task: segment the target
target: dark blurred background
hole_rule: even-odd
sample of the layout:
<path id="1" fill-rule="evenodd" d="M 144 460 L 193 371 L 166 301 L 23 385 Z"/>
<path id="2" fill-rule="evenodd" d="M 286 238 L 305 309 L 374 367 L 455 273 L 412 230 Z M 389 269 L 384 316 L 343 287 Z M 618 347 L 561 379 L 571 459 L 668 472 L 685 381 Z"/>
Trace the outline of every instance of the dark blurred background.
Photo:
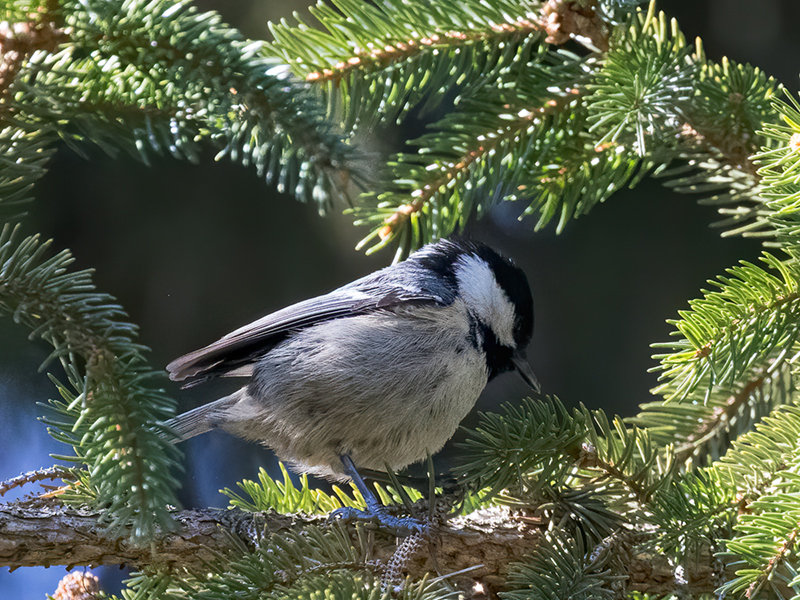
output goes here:
<path id="1" fill-rule="evenodd" d="M 152 348 L 152 365 L 160 365 L 270 311 L 329 290 L 388 263 L 389 251 L 368 257 L 352 249 L 364 232 L 338 213 L 321 219 L 313 207 L 276 193 L 250 170 L 226 162 L 215 163 L 210 152 L 198 166 L 162 158 L 150 169 L 130 159 L 113 160 L 94 152 L 88 162 L 64 149 L 58 153 L 47 176 L 39 184 L 24 230 L 54 238 L 56 248 L 71 248 L 80 267 L 94 267 L 97 287 L 116 296 L 141 328 L 141 341 Z M 522 206 L 500 206 L 488 217 L 470 226 L 470 233 L 514 258 L 527 273 L 535 293 L 536 329 L 529 356 L 546 392 L 572 405 L 580 403 L 631 416 L 656 382 L 649 343 L 666 340 L 671 328 L 666 324 L 706 283 L 741 258 L 752 259 L 761 251 L 755 241 L 722 238 L 708 225 L 717 218 L 714 209 L 698 206 L 693 198 L 672 193 L 655 181 L 646 181 L 635 189 L 622 191 L 556 236 L 551 229 L 533 234 L 532 223 L 515 220 Z M 677 18 L 689 41 L 700 34 L 711 59 L 724 57 L 756 64 L 796 91 L 798 37 L 790 27 L 800 19 L 800 6 L 788 0 L 711 0 L 704 2 L 677 0 L 659 6 Z M 42 343 L 27 341 L 27 332 L 6 318 L 0 326 L 0 480 L 52 463 L 49 453 L 67 451 L 47 436 L 36 404 L 56 393 L 45 374 L 36 371 L 50 349 Z M 225 506 L 227 501 L 217 490 L 256 475 L 259 466 L 275 466 L 270 451 L 212 432 L 184 444 L 186 473 L 181 499 L 185 506 Z M 202 0 L 199 7 L 216 10 L 250 37 L 266 37 L 266 21 L 286 16 L 306 3 Z M 40 600 L 54 591 L 63 568 L 0 570 L 0 598 Z M 492 382 L 479 402 L 479 409 L 493 409 L 499 402 L 517 400 L 527 391 L 520 379 L 511 373 Z M 233 381 L 183 391 L 168 383 L 183 410 L 216 398 L 236 387 Z M 106 568 L 97 571 L 111 590 L 125 572 Z M 419 123 L 413 131 L 386 131 L 386 138 L 400 140 L 419 133 Z"/>

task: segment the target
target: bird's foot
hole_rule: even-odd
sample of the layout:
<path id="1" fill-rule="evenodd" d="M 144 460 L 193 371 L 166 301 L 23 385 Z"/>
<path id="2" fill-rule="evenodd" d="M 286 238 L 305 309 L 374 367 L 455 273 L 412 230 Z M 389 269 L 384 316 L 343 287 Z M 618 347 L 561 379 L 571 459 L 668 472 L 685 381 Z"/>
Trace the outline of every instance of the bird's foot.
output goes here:
<path id="1" fill-rule="evenodd" d="M 362 510 L 352 507 L 343 507 L 330 512 L 329 520 L 341 520 L 346 522 L 357 521 L 365 521 L 374 523 L 381 527 L 390 531 L 401 537 L 426 534 L 429 530 L 429 525 L 417 519 L 409 517 L 396 517 L 389 514 L 383 506 L 366 510 Z"/>

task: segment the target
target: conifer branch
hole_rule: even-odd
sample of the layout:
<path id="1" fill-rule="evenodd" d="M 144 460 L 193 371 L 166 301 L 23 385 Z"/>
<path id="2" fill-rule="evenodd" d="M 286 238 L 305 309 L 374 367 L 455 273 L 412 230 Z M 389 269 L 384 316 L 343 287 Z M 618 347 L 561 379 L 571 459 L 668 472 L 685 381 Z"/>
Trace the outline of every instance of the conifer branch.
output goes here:
<path id="1" fill-rule="evenodd" d="M 795 460 L 800 454 L 800 408 L 795 404 L 787 404 L 778 407 L 754 426 L 754 430 L 741 436 L 731 444 L 731 449 L 709 469 L 718 475 L 723 484 L 736 491 L 740 499 L 752 500 L 768 493 L 781 473 L 790 469 Z"/>
<path id="2" fill-rule="evenodd" d="M 638 519 L 638 511 L 649 504 L 653 494 L 669 480 L 673 472 L 673 462 L 660 459 L 659 448 L 651 443 L 647 430 L 628 426 L 618 417 L 610 421 L 602 410 L 590 411 L 584 407 L 568 410 L 554 397 L 537 401 L 525 399 L 520 406 L 503 405 L 503 412 L 482 414 L 479 423 L 462 444 L 463 464 L 457 465 L 456 472 L 467 486 L 479 490 L 483 500 L 497 496 L 502 503 L 538 511 L 542 504 L 562 505 L 560 509 L 551 510 L 551 527 L 563 529 L 563 515 L 571 514 L 577 530 L 588 536 L 590 532 L 603 533 L 595 538 L 600 542 L 626 518 Z M 600 497 L 593 493 L 599 486 L 605 491 Z M 613 504 L 612 512 L 606 508 Z"/>
<path id="3" fill-rule="evenodd" d="M 0 176 L 0 218 L 10 222 L 20 217 L 24 207 L 31 199 L 30 193 L 36 181 L 45 174 L 48 163 L 54 151 L 53 145 L 55 136 L 50 128 L 46 127 L 37 128 L 26 124 L 25 126 L 10 125 L 0 128 L 0 156 L 17 157 L 12 161 L 5 161 Z"/>
<path id="4" fill-rule="evenodd" d="M 698 39 L 692 59 L 701 69 L 695 96 L 687 111 L 687 119 L 682 132 L 683 139 L 688 143 L 702 147 L 707 154 L 717 153 L 727 165 L 752 177 L 757 185 L 760 179 L 753 156 L 767 141 L 760 130 L 766 124 L 772 123 L 776 117 L 770 106 L 774 99 L 783 89 L 780 84 L 756 67 L 740 64 L 725 57 L 717 64 L 707 60 L 701 43 Z"/>
<path id="5" fill-rule="evenodd" d="M 479 88 L 463 90 L 457 104 L 458 110 L 432 126 L 435 131 L 411 142 L 423 152 L 400 154 L 391 164 L 394 181 L 386 192 L 364 197 L 354 211 L 356 223 L 373 229 L 358 245 L 374 251 L 397 239 L 397 258 L 432 239 L 449 235 L 475 213 L 479 215 L 501 200 L 532 199 L 524 215 L 541 213 L 535 228 L 542 228 L 560 211 L 559 232 L 571 217 L 579 216 L 626 184 L 633 185 L 666 157 L 654 158 L 670 149 L 675 114 L 690 95 L 694 69 L 680 31 L 652 10 L 645 15 L 636 17 L 630 32 L 611 46 L 606 57 L 580 57 L 542 47 L 524 63 L 521 58 L 503 67 Z M 645 139 L 658 137 L 661 146 L 646 152 Z M 655 52 L 659 60 L 650 60 Z"/>
<path id="6" fill-rule="evenodd" d="M 800 505 L 797 501 L 800 479 L 797 475 L 797 457 L 800 450 L 800 409 L 794 405 L 783 405 L 754 425 L 754 430 L 744 434 L 732 442 L 730 450 L 710 466 L 689 472 L 657 493 L 649 518 L 658 528 L 659 547 L 687 561 L 692 552 L 718 547 L 727 549 L 720 557 L 730 570 L 737 569 L 736 577 L 727 577 L 719 593 L 744 593 L 772 579 L 771 586 L 786 580 L 785 573 L 771 579 L 767 571 L 774 572 L 788 556 L 783 545 L 791 538 L 800 517 Z M 778 597 L 785 597 L 784 590 L 778 592 Z"/>
<path id="7" fill-rule="evenodd" d="M 0 482 L 0 497 L 9 491 L 16 488 L 24 486 L 30 483 L 46 480 L 53 480 L 57 479 L 68 480 L 74 480 L 75 476 L 70 470 L 59 466 L 40 469 L 21 474 L 18 476 Z"/>
<path id="8" fill-rule="evenodd" d="M 332 66 L 303 73 L 306 81 L 312 83 L 332 82 L 336 85 L 355 71 L 367 72 L 384 70 L 393 64 L 409 60 L 422 54 L 483 43 L 493 46 L 499 46 L 540 31 L 546 32 L 545 43 L 560 45 L 574 38 L 590 40 L 598 50 L 604 51 L 608 49 L 609 25 L 601 19 L 596 10 L 596 2 L 582 3 L 564 0 L 547 0 L 536 18 L 509 15 L 506 20 L 489 24 L 484 29 L 474 28 L 459 30 L 446 30 L 436 29 L 435 33 L 386 44 L 382 46 L 372 43 L 367 44 L 368 49 L 355 46 L 351 54 L 337 56 L 340 60 Z M 273 25 L 273 33 L 278 40 L 286 44 L 289 31 L 284 24 L 280 26 Z M 328 16 L 317 7 L 313 12 L 325 24 Z"/>
<path id="9" fill-rule="evenodd" d="M 110 295 L 91 293 L 90 271 L 67 272 L 67 267 L 74 261 L 69 253 L 64 251 L 48 257 L 50 242 L 41 242 L 38 236 L 31 236 L 18 241 L 19 228 L 5 225 L 0 233 L 0 256 L 3 268 L 0 272 L 0 307 L 4 313 L 14 315 L 17 320 L 32 329 L 34 335 L 52 343 L 60 356 L 75 355 L 82 356 L 90 364 L 100 364 L 103 356 L 115 355 L 123 357 L 142 351 L 143 347 L 134 343 L 135 326 L 117 319 L 125 314 L 120 306 L 109 302 Z"/>
<path id="10" fill-rule="evenodd" d="M 359 248 L 369 243 L 377 236 L 380 242 L 373 250 L 389 243 L 413 221 L 421 218 L 423 211 L 430 212 L 427 208 L 430 203 L 441 204 L 450 194 L 453 187 L 463 187 L 466 181 L 473 177 L 476 167 L 484 164 L 494 156 L 503 157 L 511 151 L 506 147 L 512 144 L 521 146 L 520 140 L 529 138 L 537 127 L 580 100 L 581 92 L 578 88 L 565 89 L 563 95 L 550 98 L 543 105 L 531 110 L 506 105 L 507 113 L 501 114 L 502 124 L 498 129 L 485 130 L 463 145 L 456 146 L 459 156 L 451 156 L 447 162 L 438 162 L 424 166 L 423 177 L 414 182 L 414 190 L 404 190 L 408 195 L 407 201 L 393 208 L 386 201 L 391 197 L 392 204 L 402 199 L 396 194 L 383 193 L 378 198 L 382 212 L 391 211 L 383 219 L 381 226 L 359 243 Z M 437 237 L 449 235 L 448 230 L 437 232 Z M 414 156 L 401 156 L 400 160 L 414 160 Z M 463 216 L 469 216 L 469 210 L 465 207 L 461 210 Z M 424 138 L 416 143 L 421 145 L 431 141 Z M 405 243 L 401 247 L 407 248 L 417 244 Z M 356 218 L 356 224 L 365 224 L 363 220 Z M 362 211 L 354 211 L 357 217 Z"/>
<path id="11" fill-rule="evenodd" d="M 736 529 L 739 535 L 727 541 L 724 556 L 735 559 L 734 566 L 741 567 L 736 572 L 737 576 L 720 587 L 720 593 L 743 593 L 746 598 L 757 598 L 760 591 L 768 585 L 771 593 L 781 598 L 789 596 L 792 592 L 797 593 L 800 582 L 796 578 L 798 563 L 796 548 L 800 534 L 800 503 L 797 496 L 800 491 L 800 478 L 796 458 L 786 471 L 782 471 L 772 490 L 748 505 L 748 512 L 740 516 Z"/>
<path id="12" fill-rule="evenodd" d="M 737 515 L 746 510 L 747 503 L 737 491 L 726 483 L 720 474 L 713 468 L 703 468 L 685 473 L 657 491 L 647 509 L 645 520 L 656 526 L 656 544 L 667 555 L 678 557 L 682 564 L 687 556 L 697 556 L 706 552 L 713 553 L 714 548 L 719 546 L 719 540 L 730 538 Z"/>
<path id="13" fill-rule="evenodd" d="M 642 505 L 646 505 L 649 501 L 653 490 L 645 487 L 640 477 L 628 472 L 623 468 L 621 468 L 610 459 L 601 455 L 594 446 L 584 443 L 578 463 L 579 467 L 601 472 L 605 475 L 601 477 L 619 482 L 630 491 L 637 502 Z"/>
<path id="14" fill-rule="evenodd" d="M 272 534 L 325 524 L 325 516 L 310 517 L 302 514 L 248 513 L 233 509 L 225 510 L 208 509 L 176 512 L 173 516 L 179 528 L 172 532 L 154 534 L 152 547 L 141 547 L 127 543 L 124 538 L 111 535 L 99 524 L 97 511 L 48 503 L 17 502 L 0 506 L 0 565 L 12 568 L 33 565 L 65 565 L 122 564 L 141 568 L 149 563 L 189 571 L 203 571 L 223 556 L 239 555 L 243 547 L 251 550 Z M 509 566 L 537 548 L 543 538 L 543 528 L 524 514 L 494 507 L 455 519 L 434 534 L 438 566 L 433 565 L 427 552 L 421 550 L 407 565 L 406 575 L 416 578 L 435 570 L 444 575 L 469 569 L 451 582 L 469 589 L 478 580 L 491 592 L 502 589 L 505 574 Z M 644 593 L 664 593 L 674 579 L 673 568 L 665 558 L 656 554 L 637 554 L 627 565 L 627 585 Z M 389 536 L 375 535 L 372 558 L 379 564 L 385 564 L 396 551 L 396 541 Z M 698 562 L 698 570 L 686 573 L 695 593 L 707 593 L 713 590 L 706 566 Z"/>
<path id="15" fill-rule="evenodd" d="M 352 184 L 363 184 L 363 177 L 357 166 L 361 158 L 332 123 L 324 119 L 324 107 L 305 85 L 292 79 L 277 60 L 266 55 L 264 42 L 246 40 L 238 31 L 224 25 L 215 13 L 200 13 L 185 0 L 175 3 L 167 0 L 122 2 L 64 0 L 58 13 L 69 33 L 69 40 L 31 55 L 15 79 L 16 98 L 5 109 L 13 111 L 17 122 L 50 128 L 69 143 L 90 140 L 112 155 L 121 149 L 147 161 L 149 152 L 167 153 L 182 159 L 196 160 L 203 143 L 218 147 L 220 154 L 251 166 L 282 191 L 290 191 L 302 200 L 316 202 L 322 211 L 338 198 L 347 198 Z"/>
<path id="16" fill-rule="evenodd" d="M 289 58 L 289 50 L 300 53 L 300 59 L 294 54 L 294 67 L 308 82 L 337 84 L 357 71 L 361 74 L 384 70 L 393 65 L 416 58 L 425 53 L 437 53 L 470 45 L 483 44 L 493 47 L 514 43 L 515 39 L 543 31 L 547 34 L 546 43 L 560 45 L 574 38 L 589 40 L 601 51 L 607 50 L 610 27 L 599 15 L 596 1 L 578 2 L 563 0 L 547 0 L 535 14 L 533 8 L 505 6 L 506 11 L 496 11 L 487 5 L 483 5 L 483 20 L 471 19 L 479 9 L 471 5 L 451 6 L 453 10 L 439 9 L 422 2 L 409 10 L 388 2 L 378 7 L 357 7 L 345 1 L 336 4 L 345 17 L 320 4 L 311 8 L 310 12 L 330 33 L 308 28 L 301 20 L 298 27 L 290 27 L 286 21 L 271 26 L 277 52 Z M 312 39 L 319 45 L 327 46 L 328 54 L 322 54 L 319 47 L 301 52 L 298 44 Z M 387 34 L 399 27 L 413 34 L 404 38 Z M 384 37 L 374 36 L 374 30 L 382 30 Z M 457 15 L 470 15 L 459 23 Z M 427 21 L 418 17 L 422 13 L 429 17 Z"/>
<path id="17" fill-rule="evenodd" d="M 520 37 L 525 37 L 543 29 L 539 23 L 523 18 L 510 22 L 492 24 L 486 30 L 448 31 L 427 36 L 388 43 L 382 47 L 376 47 L 369 50 L 357 49 L 349 56 L 345 57 L 330 68 L 308 72 L 305 76 L 305 80 L 310 83 L 320 84 L 330 82 L 337 86 L 342 79 L 352 75 L 352 71 L 366 72 L 383 70 L 396 63 L 400 63 L 415 58 L 424 53 L 438 53 L 437 51 L 482 43 L 490 43 L 494 45 L 501 45 Z"/>
<path id="18" fill-rule="evenodd" d="M 46 4 L 39 6 L 37 10 L 28 15 L 28 20 L 13 23 L 6 21 L 0 22 L 0 117 L 3 109 L 8 110 L 7 100 L 16 77 L 26 59 L 37 50 L 52 52 L 67 39 L 66 32 L 57 26 L 55 20 L 55 13 L 58 3 L 54 0 L 49 0 Z"/>
<path id="19" fill-rule="evenodd" d="M 269 24 L 275 40 L 273 47 L 299 75 L 314 83 L 339 82 L 345 77 L 384 69 L 402 61 L 419 58 L 423 54 L 433 55 L 482 42 L 490 42 L 494 47 L 540 31 L 541 26 L 534 11 L 535 4 L 517 4 L 503 0 L 495 4 L 481 4 L 476 1 L 431 3 L 415 0 L 409 4 L 392 0 L 376 5 L 365 5 L 349 0 L 337 0 L 335 10 L 322 3 L 310 7 L 309 12 L 326 31 L 309 26 L 296 14 L 297 26 L 283 19 L 280 24 Z"/>
<path id="20" fill-rule="evenodd" d="M 165 421 L 174 410 L 174 402 L 150 386 L 153 374 L 146 366 L 144 358 L 145 347 L 135 342 L 136 327 L 124 321 L 125 313 L 112 297 L 95 292 L 90 271 L 68 271 L 73 259 L 67 251 L 48 256 L 49 242 L 41 243 L 37 235 L 18 240 L 17 229 L 6 225 L 0 232 L 0 315 L 9 315 L 32 330 L 31 336 L 43 339 L 55 347 L 49 359 L 60 358 L 77 393 L 70 395 L 64 387 L 61 392 L 69 398 L 67 408 L 60 411 L 68 420 L 56 426 L 55 436 L 71 444 L 78 456 L 72 460 L 85 461 L 91 469 L 90 489 L 98 502 L 108 507 L 107 517 L 112 524 L 134 523 L 134 532 L 139 538 L 146 537 L 156 523 L 162 526 L 168 525 L 167 504 L 173 503 L 175 482 L 170 472 L 177 468 L 178 451 L 157 423 Z"/>
<path id="21" fill-rule="evenodd" d="M 784 99 L 774 99 L 771 106 L 779 119 L 764 124 L 763 132 L 770 145 L 766 146 L 755 158 L 762 180 L 764 197 L 769 211 L 768 218 L 770 223 L 776 230 L 777 242 L 790 253 L 794 260 L 798 259 L 798 251 L 797 235 L 800 228 L 798 215 L 800 206 L 797 201 L 800 191 L 796 176 L 798 165 L 798 148 L 800 148 L 800 102 L 791 94 L 787 92 Z"/>
<path id="22" fill-rule="evenodd" d="M 523 61 L 538 46 L 543 36 L 536 3 L 519 3 L 503 0 L 487 3 L 476 0 L 445 0 L 435 3 L 418 0 L 407 2 L 391 0 L 375 5 L 349 0 L 337 0 L 335 10 L 321 2 L 308 10 L 326 32 L 307 24 L 296 14 L 297 24 L 293 25 L 285 20 L 270 26 L 275 40 L 271 47 L 298 75 L 318 87 L 328 101 L 328 114 L 342 120 L 346 130 L 369 129 L 377 123 L 391 121 L 422 101 L 430 108 L 458 85 L 460 94 L 492 80 L 504 69 Z"/>
<path id="23" fill-rule="evenodd" d="M 762 387 L 767 381 L 766 369 L 761 369 L 759 373 L 751 379 L 736 393 L 728 397 L 724 404 L 715 406 L 711 411 L 707 418 L 698 423 L 696 427 L 686 438 L 685 442 L 677 446 L 674 451 L 675 459 L 680 463 L 684 463 L 697 453 L 700 447 L 708 441 L 711 437 L 720 435 L 720 431 L 727 431 L 730 427 L 732 422 L 739 414 L 742 408 L 750 399 L 754 392 Z"/>
<path id="24" fill-rule="evenodd" d="M 769 105 L 782 88 L 775 80 L 756 67 L 737 63 L 726 58 L 715 64 L 707 59 L 699 39 L 691 59 L 700 68 L 693 98 L 687 103 L 683 113 L 685 120 L 678 138 L 679 159 L 686 165 L 662 173 L 669 187 L 683 193 L 703 194 L 700 203 L 716 206 L 723 219 L 714 225 L 724 229 L 723 235 L 740 235 L 773 238 L 775 233 L 763 193 L 762 178 L 753 156 L 761 148 L 773 144 L 763 130 L 773 127 L 777 115 Z"/>
<path id="25" fill-rule="evenodd" d="M 681 341 L 655 344 L 654 346 L 674 349 L 672 354 L 659 355 L 662 384 L 653 392 L 663 394 L 669 400 L 679 400 L 687 398 L 699 388 L 705 398 L 714 385 L 718 388 L 736 380 L 750 370 L 768 364 L 771 359 L 793 353 L 791 349 L 800 332 L 800 303 L 798 267 L 793 261 L 781 261 L 765 252 L 760 260 L 772 269 L 772 273 L 744 261 L 739 266 L 728 269 L 728 276 L 712 282 L 720 291 L 706 292 L 702 299 L 690 302 L 691 310 L 680 312 L 681 320 L 672 321 L 682 337 Z M 757 354 L 741 353 L 739 349 L 747 344 L 759 349 Z"/>
<path id="26" fill-rule="evenodd" d="M 680 137 L 681 142 L 687 146 L 690 152 L 699 151 L 706 155 L 720 157 L 723 163 L 734 169 L 741 171 L 752 179 L 751 188 L 757 188 L 760 178 L 753 160 L 752 156 L 756 149 L 754 146 L 749 147 L 742 142 L 741 135 L 725 135 L 719 131 L 711 128 L 706 128 L 704 133 L 695 128 L 690 122 L 686 122 L 681 128 Z"/>
<path id="27" fill-rule="evenodd" d="M 760 576 L 748 586 L 745 596 L 747 599 L 755 598 L 764 585 L 770 580 L 775 572 L 782 564 L 795 550 L 800 532 L 800 521 L 798 521 L 785 538 L 775 554 L 769 559 Z"/>
<path id="28" fill-rule="evenodd" d="M 655 440 L 685 468 L 707 464 L 722 457 L 737 437 L 745 433 L 778 406 L 793 403 L 794 386 L 793 375 L 800 336 L 800 303 L 797 264 L 792 258 L 782 261 L 765 253 L 761 260 L 770 267 L 769 271 L 748 263 L 729 269 L 728 275 L 713 283 L 718 291 L 705 291 L 703 298 L 690 303 L 690 310 L 680 312 L 681 320 L 673 321 L 681 340 L 653 346 L 670 348 L 673 353 L 659 355 L 662 383 L 653 391 L 664 396 L 666 400 L 646 404 L 631 422 L 648 429 Z"/>
<path id="29" fill-rule="evenodd" d="M 794 390 L 791 362 L 784 353 L 766 366 L 758 367 L 740 383 L 741 388 L 730 394 L 724 385 L 706 396 L 703 402 L 693 397 L 683 400 L 671 400 L 647 403 L 641 406 L 639 414 L 627 421 L 647 429 L 654 440 L 665 448 L 682 468 L 701 466 L 724 455 L 733 440 L 748 431 L 774 408 L 783 404 L 791 403 Z"/>

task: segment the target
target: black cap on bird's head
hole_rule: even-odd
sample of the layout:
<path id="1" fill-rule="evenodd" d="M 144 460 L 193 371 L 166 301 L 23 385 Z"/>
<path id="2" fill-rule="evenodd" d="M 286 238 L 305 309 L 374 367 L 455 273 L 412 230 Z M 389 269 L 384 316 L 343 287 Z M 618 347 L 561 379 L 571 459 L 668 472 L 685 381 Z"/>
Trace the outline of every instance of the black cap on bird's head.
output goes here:
<path id="1" fill-rule="evenodd" d="M 525 356 L 525 350 L 532 337 L 533 327 L 533 303 L 531 291 L 525 273 L 511 261 L 484 244 L 465 240 L 442 240 L 424 248 L 410 257 L 425 267 L 434 271 L 452 283 L 458 291 L 458 295 L 466 304 L 474 323 L 476 343 L 485 350 L 490 379 L 500 373 L 516 369 L 527 383 L 538 392 L 540 387 L 537 379 Z"/>

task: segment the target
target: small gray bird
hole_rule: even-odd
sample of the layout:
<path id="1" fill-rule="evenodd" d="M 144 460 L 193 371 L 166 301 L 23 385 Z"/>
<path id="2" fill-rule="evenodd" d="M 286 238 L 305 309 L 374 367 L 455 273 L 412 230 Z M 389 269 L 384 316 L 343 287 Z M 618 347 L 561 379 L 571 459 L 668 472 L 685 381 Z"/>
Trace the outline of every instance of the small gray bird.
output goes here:
<path id="1" fill-rule="evenodd" d="M 169 424 L 183 440 L 217 428 L 269 447 L 295 470 L 337 480 L 353 479 L 368 502 L 369 516 L 397 529 L 420 530 L 410 520 L 390 521 L 355 469 L 397 470 L 438 451 L 453 434 L 491 378 L 514 368 L 536 390 L 539 385 L 524 353 L 533 331 L 532 297 L 525 273 L 490 248 L 477 242 L 441 240 L 414 252 L 406 261 L 382 269 L 324 295 L 291 305 L 234 331 L 211 344 L 179 358 L 166 366 L 171 378 L 191 386 L 216 377 L 247 377 L 246 385 L 234 393 L 173 418 Z"/>

